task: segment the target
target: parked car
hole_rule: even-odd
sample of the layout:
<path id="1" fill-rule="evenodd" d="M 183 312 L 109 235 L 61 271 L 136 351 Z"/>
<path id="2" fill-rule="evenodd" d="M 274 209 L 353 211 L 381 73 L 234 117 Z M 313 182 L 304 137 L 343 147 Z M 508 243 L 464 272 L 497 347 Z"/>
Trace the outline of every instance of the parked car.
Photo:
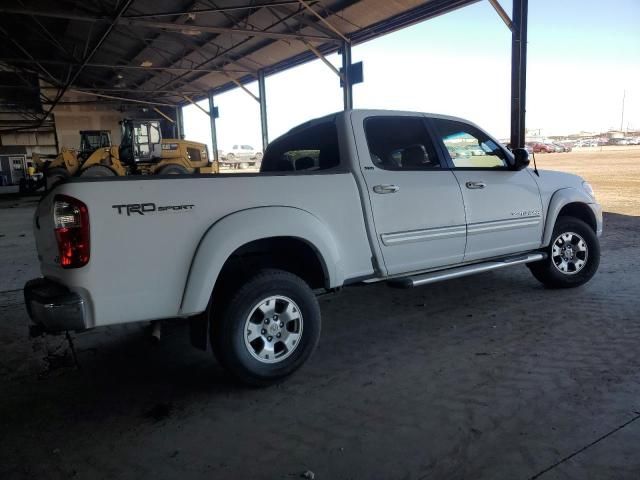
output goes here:
<path id="1" fill-rule="evenodd" d="M 613 139 L 609 139 L 608 144 L 611 145 L 621 146 L 628 145 L 630 144 L 629 140 L 625 138 L 611 138 Z"/>
<path id="2" fill-rule="evenodd" d="M 259 164 L 263 156 L 262 152 L 249 145 L 236 144 L 232 146 L 232 148 L 226 151 L 222 150 L 220 156 L 219 155 L 221 165 L 233 168 L 238 168 L 242 169 Z"/>
<path id="3" fill-rule="evenodd" d="M 571 149 L 564 144 L 557 142 L 555 142 L 550 145 L 556 149 L 554 150 L 558 153 L 565 153 L 570 151 Z"/>
<path id="4" fill-rule="evenodd" d="M 553 146 L 545 143 L 537 142 L 531 145 L 531 147 L 533 151 L 533 153 L 555 153 L 557 149 Z"/>
<path id="5" fill-rule="evenodd" d="M 543 170 L 534 175 L 525 149 L 507 150 L 478 126 L 455 117 L 406 112 L 351 110 L 313 120 L 296 127 L 269 145 L 259 174 L 195 177 L 184 176 L 79 178 L 57 184 L 39 202 L 33 223 L 42 277 L 29 281 L 24 289 L 26 307 L 35 325 L 33 333 L 81 330 L 140 321 L 180 318 L 190 321 L 192 344 L 205 349 L 209 341 L 219 362 L 243 382 L 264 386 L 291 374 L 307 360 L 320 340 L 321 316 L 317 295 L 355 284 L 382 282 L 407 288 L 526 263 L 534 277 L 550 288 L 576 287 L 590 280 L 599 266 L 602 213 L 590 185 L 575 175 Z M 474 142 L 485 154 L 453 157 L 449 147 Z M 573 295 L 554 295 L 554 301 L 572 301 Z M 354 347 L 367 341 L 353 337 Z M 126 247 L 113 250 L 125 237 Z"/>

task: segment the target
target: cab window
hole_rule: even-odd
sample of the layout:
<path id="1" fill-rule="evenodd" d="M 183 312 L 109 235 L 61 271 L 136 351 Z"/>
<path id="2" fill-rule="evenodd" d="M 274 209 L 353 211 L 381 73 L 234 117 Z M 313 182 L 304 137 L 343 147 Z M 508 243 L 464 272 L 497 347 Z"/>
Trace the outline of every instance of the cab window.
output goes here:
<path id="1" fill-rule="evenodd" d="M 507 168 L 506 156 L 501 147 L 485 133 L 474 127 L 461 122 L 442 119 L 432 119 L 438 133 L 448 153 L 455 168 L 475 168 L 482 169 Z"/>
<path id="2" fill-rule="evenodd" d="M 289 134 L 274 141 L 267 148 L 261 163 L 261 172 L 309 172 L 325 170 L 337 167 L 340 163 L 340 158 L 336 126 L 333 122 L 324 122 Z"/>
<path id="3" fill-rule="evenodd" d="M 376 167 L 387 170 L 420 170 L 440 168 L 441 166 L 433 144 L 426 130 L 423 118 L 419 117 L 375 117 L 365 120 L 365 131 L 371 159 Z"/>

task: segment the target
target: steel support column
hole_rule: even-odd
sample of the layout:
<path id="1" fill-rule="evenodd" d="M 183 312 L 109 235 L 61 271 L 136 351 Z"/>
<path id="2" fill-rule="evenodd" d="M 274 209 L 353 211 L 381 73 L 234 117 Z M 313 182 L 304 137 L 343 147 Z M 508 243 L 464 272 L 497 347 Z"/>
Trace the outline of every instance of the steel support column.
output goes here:
<path id="1" fill-rule="evenodd" d="M 510 143 L 512 148 L 523 148 L 525 143 L 526 86 L 527 39 L 528 0 L 513 0 L 513 8 L 512 21 L 513 25 L 512 36 L 511 111 L 511 128 Z"/>
<path id="2" fill-rule="evenodd" d="M 349 42 L 344 42 L 341 49 L 342 61 L 342 78 L 343 88 L 344 110 L 353 109 L 353 93 L 350 75 L 351 59 L 351 46 Z"/>
<path id="3" fill-rule="evenodd" d="M 175 138 L 180 139 L 184 138 L 184 133 L 183 116 L 182 107 L 178 106 L 175 110 L 176 110 L 176 120 L 175 124 L 177 136 L 178 137 Z"/>
<path id="4" fill-rule="evenodd" d="M 215 118 L 214 95 L 210 92 L 208 93 L 209 111 L 210 126 L 211 132 L 212 150 L 212 157 L 215 162 L 219 161 L 218 154 L 216 125 Z"/>
<path id="5" fill-rule="evenodd" d="M 260 104 L 261 131 L 262 135 L 262 143 L 263 153 L 266 149 L 268 144 L 268 123 L 267 114 L 266 95 L 265 78 L 264 71 L 260 70 L 258 72 L 259 102 Z"/>

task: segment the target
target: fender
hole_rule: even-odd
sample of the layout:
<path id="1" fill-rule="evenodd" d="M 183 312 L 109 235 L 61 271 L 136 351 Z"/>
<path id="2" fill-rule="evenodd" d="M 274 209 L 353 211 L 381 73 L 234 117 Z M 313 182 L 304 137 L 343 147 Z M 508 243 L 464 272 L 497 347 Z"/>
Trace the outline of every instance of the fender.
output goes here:
<path id="1" fill-rule="evenodd" d="M 305 241 L 317 251 L 324 268 L 327 279 L 328 287 L 339 287 L 344 281 L 344 274 L 340 266 L 340 257 L 336 242 L 328 227 L 316 217 L 307 211 L 292 207 L 273 206 L 252 208 L 233 213 L 219 220 L 205 232 L 196 250 L 187 279 L 179 315 L 186 316 L 201 313 L 206 309 L 217 278 L 224 264 L 234 251 L 252 241 L 273 237 L 294 237 Z"/>
<path id="2" fill-rule="evenodd" d="M 545 247 L 549 245 L 555 224 L 558 216 L 563 207 L 571 203 L 581 203 L 589 207 L 594 217 L 597 228 L 598 237 L 602 231 L 602 211 L 600 205 L 594 202 L 586 193 L 574 188 L 563 188 L 555 192 L 552 196 L 549 203 L 541 246 Z"/>

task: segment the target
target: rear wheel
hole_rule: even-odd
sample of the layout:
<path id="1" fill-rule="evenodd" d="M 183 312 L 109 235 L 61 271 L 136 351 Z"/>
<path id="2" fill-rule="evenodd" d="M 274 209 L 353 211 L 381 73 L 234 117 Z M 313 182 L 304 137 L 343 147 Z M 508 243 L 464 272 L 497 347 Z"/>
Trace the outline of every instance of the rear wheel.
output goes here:
<path id="1" fill-rule="evenodd" d="M 47 170 L 45 174 L 46 179 L 45 180 L 46 189 L 49 190 L 55 186 L 58 183 L 70 177 L 69 172 L 64 168 L 53 168 Z"/>
<path id="2" fill-rule="evenodd" d="M 164 175 L 185 175 L 190 173 L 186 168 L 180 165 L 175 164 L 173 165 L 168 165 L 160 169 L 159 173 L 157 174 Z"/>
<path id="3" fill-rule="evenodd" d="M 582 285 L 591 279 L 595 274 L 598 268 L 600 259 L 600 248 L 598 239 L 593 229 L 581 220 L 573 217 L 559 217 L 556 222 L 550 245 L 547 249 L 548 258 L 537 263 L 527 264 L 535 278 L 550 288 L 570 288 Z"/>
<path id="4" fill-rule="evenodd" d="M 80 174 L 81 177 L 106 177 L 117 176 L 116 172 L 109 168 L 103 165 L 93 165 L 81 171 Z"/>
<path id="5" fill-rule="evenodd" d="M 215 354 L 222 365 L 243 383 L 258 386 L 265 386 L 276 382 L 297 370 L 309 357 L 315 349 L 319 339 L 321 327 L 320 309 L 316 298 L 309 286 L 300 278 L 286 271 L 271 269 L 266 269 L 258 272 L 247 281 L 233 294 L 225 307 L 214 307 L 217 314 L 212 315 L 211 342 Z"/>

